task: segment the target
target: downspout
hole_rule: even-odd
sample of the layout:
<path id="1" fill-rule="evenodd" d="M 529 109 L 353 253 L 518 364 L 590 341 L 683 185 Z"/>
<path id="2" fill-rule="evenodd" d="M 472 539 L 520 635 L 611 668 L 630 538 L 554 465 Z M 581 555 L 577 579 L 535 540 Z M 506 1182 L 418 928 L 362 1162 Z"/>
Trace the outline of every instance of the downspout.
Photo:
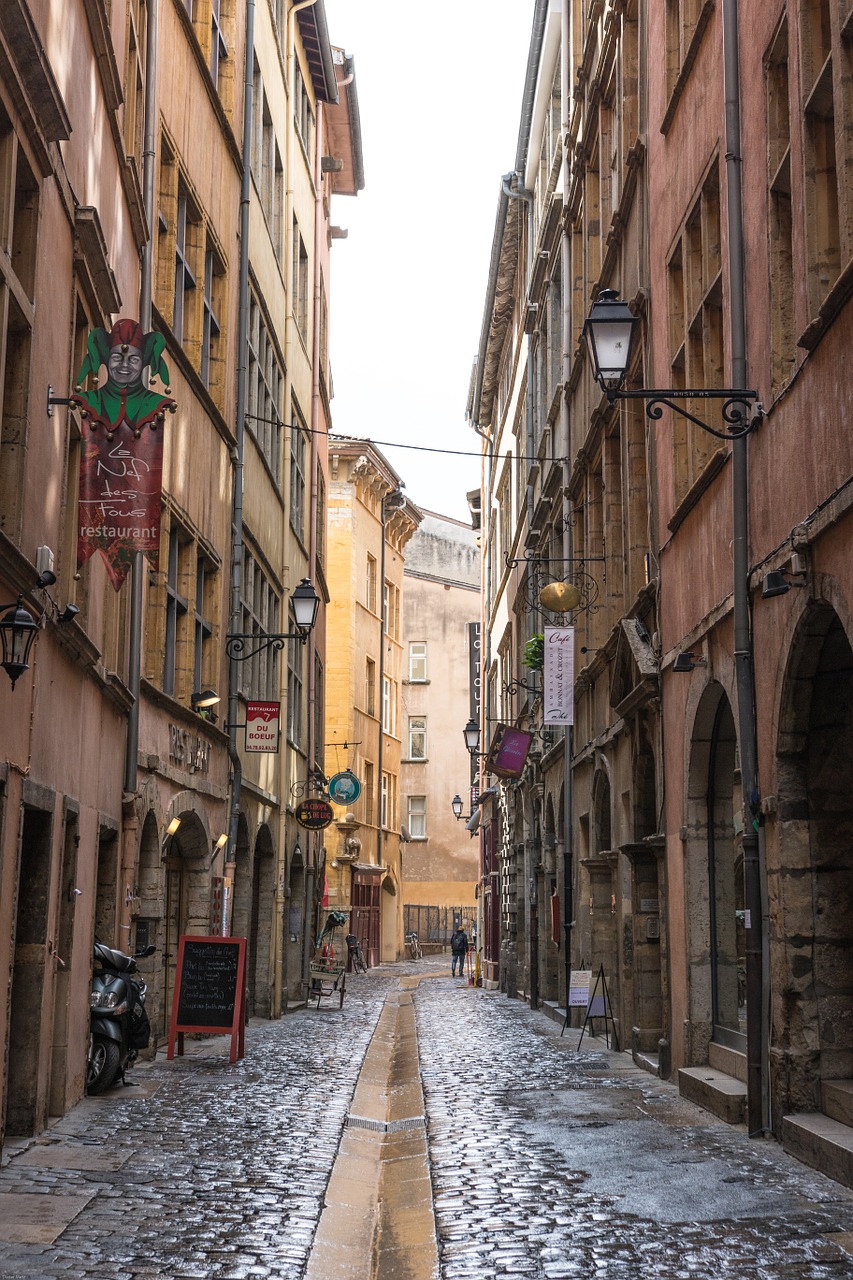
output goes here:
<path id="1" fill-rule="evenodd" d="M 757 763 L 757 736 L 749 587 L 748 435 L 732 442 L 733 528 L 733 624 L 743 806 L 743 845 L 745 902 L 748 922 L 746 952 L 747 1058 L 747 1120 L 750 1136 L 757 1136 L 769 1131 L 768 1046 L 769 975 L 764 956 L 764 894 L 758 835 L 759 793 Z M 722 14 L 730 313 L 733 388 L 746 388 L 746 340 L 739 59 L 738 0 L 723 0 Z"/>
<path id="2" fill-rule="evenodd" d="M 158 0 L 148 0 L 146 43 L 144 136 L 143 141 L 143 202 L 149 237 L 142 249 L 139 306 L 139 322 L 143 332 L 149 332 L 152 324 L 153 298 L 153 275 L 155 204 L 155 175 L 157 120 L 156 90 L 158 25 Z M 128 715 L 124 790 L 132 795 L 137 789 L 137 767 L 141 662 L 141 640 L 144 569 L 142 552 L 136 552 L 131 571 L 131 593 L 129 627 L 129 661 L 128 686 L 134 700 Z"/>
<path id="3" fill-rule="evenodd" d="M 569 153 L 566 144 L 569 127 L 569 106 L 571 99 L 571 49 L 570 14 L 564 4 L 561 17 L 561 137 L 563 173 L 563 212 L 561 240 L 562 352 L 561 368 L 563 387 L 560 404 L 561 437 L 568 471 L 571 456 L 570 423 L 567 393 L 571 372 L 572 330 L 571 305 L 571 246 L 566 215 L 570 182 Z M 570 1017 L 569 1001 L 572 969 L 571 936 L 574 920 L 573 887 L 573 778 L 572 774 L 573 724 L 567 724 L 564 733 L 563 863 L 563 914 L 566 1027 Z M 569 519 L 563 519 L 563 557 L 567 564 L 572 551 Z M 569 506 L 568 473 L 565 477 L 564 506 Z"/>
<path id="4" fill-rule="evenodd" d="M 249 259 L 249 222 L 251 187 L 255 0 L 247 0 L 246 17 L 246 44 L 244 66 L 243 133 L 243 167 L 240 202 L 240 253 L 238 267 L 238 341 L 237 394 L 235 428 L 236 443 L 232 454 L 233 476 L 230 604 L 230 631 L 237 635 L 242 631 L 241 616 L 243 542 L 243 495 L 245 423 L 248 369 Z M 236 866 L 238 832 L 242 779 L 242 764 L 237 745 L 239 702 L 239 663 L 233 657 L 229 664 L 228 724 L 228 751 L 231 764 L 231 804 L 226 862 Z M 230 928 L 228 921 L 223 921 L 223 928 Z"/>
<path id="5" fill-rule="evenodd" d="M 122 882 L 131 886 L 135 880 L 139 816 L 133 798 L 138 790 L 138 755 L 144 572 L 144 555 L 136 551 L 131 565 L 128 658 L 128 688 L 133 700 L 128 712 L 124 772 L 122 834 Z M 152 321 L 156 146 L 157 132 L 156 86 L 157 74 L 158 0 L 148 0 L 145 63 L 143 146 L 143 201 L 148 237 L 142 249 L 139 303 L 139 323 L 144 333 L 150 332 Z M 127 943 L 114 939 L 125 949 L 130 950 L 130 930 L 125 903 L 127 895 L 123 893 L 121 909 L 122 925 L 128 936 Z"/>

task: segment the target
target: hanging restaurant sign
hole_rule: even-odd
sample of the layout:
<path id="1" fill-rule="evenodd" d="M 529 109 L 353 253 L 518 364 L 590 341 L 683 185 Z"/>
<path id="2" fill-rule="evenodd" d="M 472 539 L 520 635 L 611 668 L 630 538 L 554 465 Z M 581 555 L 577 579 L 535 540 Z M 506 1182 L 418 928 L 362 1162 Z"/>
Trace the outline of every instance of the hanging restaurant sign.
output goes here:
<path id="1" fill-rule="evenodd" d="M 280 733 L 280 702 L 268 702 L 248 701 L 246 707 L 245 751 L 277 753 L 279 749 Z"/>
<path id="2" fill-rule="evenodd" d="M 543 723 L 555 725 L 572 725 L 574 708 L 573 699 L 574 671 L 574 627 L 544 627 L 543 699 L 544 703 Z"/>
<path id="3" fill-rule="evenodd" d="M 332 801 L 340 805 L 348 805 L 356 802 L 361 794 L 362 785 L 359 779 L 351 770 L 347 769 L 333 775 L 328 781 L 328 792 Z"/>
<path id="4" fill-rule="evenodd" d="M 486 760 L 485 771 L 503 778 L 518 778 L 522 775 L 533 734 L 501 724 L 497 728 Z"/>
<path id="5" fill-rule="evenodd" d="M 332 822 L 334 815 L 331 805 L 325 800 L 314 798 L 301 801 L 296 807 L 294 815 L 298 824 L 307 830 L 320 830 L 325 828 Z"/>
<path id="6" fill-rule="evenodd" d="M 169 371 L 161 356 L 166 341 L 159 333 L 144 334 L 136 320 L 120 319 L 108 334 L 104 328 L 93 329 L 88 338 L 88 350 L 78 376 L 78 388 L 70 400 L 79 410 L 83 425 L 78 506 L 77 568 L 82 568 L 97 550 L 103 556 L 112 585 L 119 591 L 137 552 L 144 552 L 155 569 L 159 559 L 163 440 L 163 425 L 166 411 L 175 413 L 177 405 L 171 397 L 144 388 L 142 374 L 148 368 L 152 383 L 159 377 L 168 392 Z M 93 390 L 83 389 L 89 376 L 97 377 L 102 366 L 107 367 L 107 381 Z"/>

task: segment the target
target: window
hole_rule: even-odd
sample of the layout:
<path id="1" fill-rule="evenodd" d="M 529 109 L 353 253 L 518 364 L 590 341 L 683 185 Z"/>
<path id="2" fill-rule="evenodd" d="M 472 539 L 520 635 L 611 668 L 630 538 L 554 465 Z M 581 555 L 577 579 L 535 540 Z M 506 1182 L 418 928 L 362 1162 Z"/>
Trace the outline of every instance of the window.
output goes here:
<path id="1" fill-rule="evenodd" d="M 166 587 L 166 620 L 163 673 L 163 691 L 170 695 L 175 695 L 179 648 L 183 639 L 183 624 L 188 608 L 188 599 L 181 589 L 186 587 L 186 554 L 182 548 L 179 527 L 172 525 L 169 537 L 167 578 Z"/>
<path id="2" fill-rule="evenodd" d="M 792 218 L 788 31 L 787 22 L 782 22 L 765 61 L 769 196 L 768 207 L 769 227 L 771 326 L 771 375 L 773 392 L 777 393 L 788 381 L 794 369 L 796 350 L 794 327 L 793 223 Z"/>
<path id="3" fill-rule="evenodd" d="M 427 759 L 426 734 L 426 718 L 422 716 L 410 716 L 408 731 L 408 755 L 410 760 L 423 761 Z"/>
<path id="4" fill-rule="evenodd" d="M 716 157 L 698 195 L 689 211 L 668 262 L 668 314 L 672 387 L 677 388 L 716 388 L 724 385 L 724 371 L 720 197 L 718 161 Z M 679 502 L 695 482 L 716 446 L 712 436 L 688 428 L 684 420 L 679 418 L 674 421 L 674 439 L 676 463 L 676 495 Z M 698 407 L 687 400 L 687 407 L 695 413 Z"/>
<path id="5" fill-rule="evenodd" d="M 315 650 L 314 659 L 314 677 L 313 700 L 314 722 L 314 762 L 322 771 L 324 759 L 325 713 L 325 698 L 324 667 L 319 654 Z"/>
<path id="6" fill-rule="evenodd" d="M 241 631 L 244 635 L 258 637 L 280 633 L 280 602 L 279 597 L 260 565 L 248 547 L 244 547 L 241 595 Z M 246 698 L 273 699 L 278 698 L 278 653 L 271 647 L 238 664 L 241 682 L 240 691 Z"/>
<path id="7" fill-rule="evenodd" d="M 223 34 L 220 15 L 220 0 L 211 0 L 211 43 L 209 67 L 214 86 L 218 88 L 220 75 L 220 63 L 228 57 L 228 48 Z"/>
<path id="8" fill-rule="evenodd" d="M 288 641 L 287 711 L 287 735 L 290 742 L 298 749 L 302 749 L 303 724 L 303 664 L 305 647 L 298 638 Z"/>
<path id="9" fill-rule="evenodd" d="M 291 439 L 290 456 L 290 524 L 300 540 L 304 542 L 305 526 L 306 465 L 306 439 L 304 431 L 298 423 L 294 412 L 294 420 L 290 434 Z"/>
<path id="10" fill-rule="evenodd" d="M 0 223 L 3 227 L 4 252 L 0 256 L 0 389 L 2 412 L 0 419 L 0 526 L 7 535 L 16 540 L 20 530 L 24 462 L 27 444 L 29 407 L 28 400 L 39 201 L 39 188 L 21 142 L 16 135 L 9 118 L 0 106 Z"/>
<path id="11" fill-rule="evenodd" d="M 512 519 L 509 464 L 508 464 L 498 487 L 497 498 L 499 513 L 500 545 L 500 559 L 499 572 L 502 572 L 509 558 L 512 544 Z"/>
<path id="12" fill-rule="evenodd" d="M 217 313 L 219 309 L 216 295 L 216 283 L 223 277 L 223 269 L 214 248 L 207 248 L 205 255 L 201 367 L 201 377 L 204 384 L 209 390 L 217 387 L 222 378 L 220 350 L 220 325 Z"/>
<path id="13" fill-rule="evenodd" d="M 400 631 L 400 591 L 398 587 L 386 579 L 384 586 L 383 598 L 384 620 L 384 627 L 385 633 L 398 640 Z"/>
<path id="14" fill-rule="evenodd" d="M 666 0 L 666 65 L 668 90 L 671 95 L 682 69 L 695 33 L 703 0 Z"/>
<path id="15" fill-rule="evenodd" d="M 369 715 L 374 716 L 376 712 L 376 662 L 370 658 L 367 657 L 365 667 L 365 699 L 364 704 L 365 710 Z"/>
<path id="16" fill-rule="evenodd" d="M 375 818 L 375 768 L 373 762 L 365 761 L 363 765 L 363 778 L 364 782 L 363 793 L 363 819 L 366 825 L 373 825 Z"/>
<path id="17" fill-rule="evenodd" d="M 181 182 L 178 190 L 177 209 L 175 229 L 175 280 L 172 329 L 177 339 L 183 345 L 186 338 L 191 331 L 192 317 L 192 292 L 196 287 L 196 279 L 190 264 L 190 251 L 192 239 L 192 215 L 186 190 Z"/>
<path id="18" fill-rule="evenodd" d="M 804 104 L 803 155 L 805 171 L 806 265 L 810 316 L 816 316 L 825 297 L 838 277 L 841 267 L 841 228 L 843 224 L 836 150 L 836 117 L 840 116 L 845 130 L 849 127 L 844 102 L 836 102 L 837 86 L 849 80 L 850 46 L 835 48 L 833 43 L 830 0 L 807 0 L 800 4 L 800 71 Z"/>
<path id="19" fill-rule="evenodd" d="M 299 63 L 296 60 L 294 72 L 294 115 L 297 132 L 301 140 L 309 160 L 313 165 L 314 137 L 314 113 Z"/>
<path id="20" fill-rule="evenodd" d="M 408 796 L 408 815 L 407 828 L 412 840 L 423 840 L 427 837 L 426 814 L 426 796 Z"/>
<path id="21" fill-rule="evenodd" d="M 295 217 L 293 223 L 293 248 L 292 311 L 303 340 L 308 340 L 309 291 L 308 254 Z"/>
<path id="22" fill-rule="evenodd" d="M 146 27 L 147 6 L 143 0 L 129 0 L 127 8 L 127 48 L 124 95 L 124 141 L 127 154 L 135 161 L 139 174 L 142 169 L 143 132 L 144 126 L 144 98 Z"/>
<path id="23" fill-rule="evenodd" d="M 317 470 L 317 503 L 315 529 L 315 535 L 316 557 L 319 564 L 325 567 L 326 561 L 326 528 L 327 524 L 326 487 L 324 474 L 318 465 Z"/>
<path id="24" fill-rule="evenodd" d="M 411 641 L 409 645 L 409 682 L 415 682 L 427 682 L 427 643 Z"/>
<path id="25" fill-rule="evenodd" d="M 384 828 L 391 828 L 397 826 L 397 801 L 396 796 L 397 780 L 396 776 L 383 770 L 381 782 L 380 813 L 380 825 Z"/>
<path id="26" fill-rule="evenodd" d="M 371 613 L 376 613 L 377 565 L 376 559 L 368 553 L 366 567 L 366 585 L 365 606 Z"/>
<path id="27" fill-rule="evenodd" d="M 383 678 L 383 693 L 382 726 L 385 733 L 393 736 L 396 732 L 396 717 L 397 713 L 396 698 L 396 683 L 386 675 Z"/>
<path id="28" fill-rule="evenodd" d="M 199 555 L 196 562 L 196 577 L 194 631 L 194 666 L 193 681 L 194 691 L 201 691 L 213 683 L 211 638 L 213 633 L 213 624 L 212 620 L 214 573 L 206 557 Z"/>
<path id="29" fill-rule="evenodd" d="M 254 74 L 254 104 L 252 174 L 266 220 L 269 234 L 277 257 L 281 261 L 283 253 L 284 181 L 283 163 L 274 127 L 273 119 L 260 72 L 256 64 Z"/>
<path id="30" fill-rule="evenodd" d="M 257 298 L 251 293 L 249 303 L 247 401 L 249 426 L 276 484 L 281 484 L 282 408 L 284 372 Z"/>

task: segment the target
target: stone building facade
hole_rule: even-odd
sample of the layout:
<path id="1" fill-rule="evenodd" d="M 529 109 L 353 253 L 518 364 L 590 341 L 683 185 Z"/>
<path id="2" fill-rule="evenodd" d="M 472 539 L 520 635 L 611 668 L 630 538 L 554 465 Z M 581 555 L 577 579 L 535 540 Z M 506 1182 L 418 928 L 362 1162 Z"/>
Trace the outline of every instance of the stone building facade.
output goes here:
<path id="1" fill-rule="evenodd" d="M 472 424 L 484 438 L 484 714 L 536 733 L 524 775 L 501 789 L 483 839 L 482 891 L 498 875 L 501 935 L 488 961 L 504 989 L 565 1006 L 566 952 L 543 940 L 542 920 L 551 885 L 570 900 L 571 967 L 605 968 L 621 1047 L 713 1110 L 779 1136 L 796 1153 L 846 1181 L 853 1017 L 845 915 L 851 874 L 847 845 L 850 641 L 848 522 L 850 391 L 840 373 L 850 323 L 847 96 L 848 5 L 769 0 L 751 7 L 708 3 L 536 5 L 514 173 L 502 181 L 481 343 L 468 406 Z M 555 618 L 535 613 L 541 582 L 559 579 L 577 586 L 575 712 L 568 769 L 565 736 L 542 724 L 539 678 L 518 663 L 529 639 Z M 632 398 L 607 398 L 595 383 L 582 329 L 591 305 L 605 287 L 618 291 L 639 321 L 627 382 Z M 745 389 L 751 433 L 733 442 L 720 411 L 724 388 Z M 656 415 L 644 412 L 652 390 L 699 393 Z"/>
<path id="2" fill-rule="evenodd" d="M 79 1099 L 85 1088 L 93 936 L 125 950 L 154 942 L 156 954 L 142 962 L 155 1041 L 167 1034 L 179 935 L 242 929 L 249 938 L 248 998 L 254 1013 L 278 1014 L 304 974 L 302 950 L 293 960 L 284 950 L 292 779 L 303 776 L 323 733 L 290 733 L 278 759 L 246 767 L 242 787 L 235 730 L 246 695 L 259 696 L 260 666 L 226 661 L 226 635 L 288 631 L 287 596 L 302 577 L 313 577 L 325 604 L 324 454 L 313 444 L 329 426 L 328 297 L 331 196 L 355 193 L 363 183 L 357 103 L 351 60 L 330 45 L 323 2 L 301 7 L 159 3 L 115 5 L 69 3 L 58 26 L 47 6 L 15 1 L 0 12 L 0 136 L 4 165 L 0 449 L 0 603 L 17 602 L 41 623 L 28 666 L 12 683 L 0 672 L 0 998 L 4 1050 L 0 1102 L 4 1133 L 34 1134 Z M 109 330 L 123 316 L 160 335 L 176 412 L 164 421 L 159 562 L 136 555 L 124 586 L 115 590 L 100 554 L 76 566 L 80 458 L 89 428 L 71 399 L 93 329 Z M 323 625 L 280 672 L 265 664 L 263 693 L 280 692 L 288 727 L 323 695 Z M 298 895 L 301 935 L 313 933 L 315 904 L 305 877 Z M 259 14 L 246 74 L 248 9 Z M 245 81 L 252 83 L 252 119 L 244 121 Z"/>
<path id="3" fill-rule="evenodd" d="M 409 838 L 403 849 L 403 901 L 406 906 L 466 908 L 469 935 L 475 918 L 475 890 L 478 879 L 478 846 L 465 822 L 455 818 L 450 804 L 457 793 L 463 801 L 463 817 L 469 819 L 478 794 L 472 787 L 472 760 L 465 746 L 463 727 L 478 705 L 480 556 L 473 529 L 449 518 L 424 510 L 424 518 L 406 548 L 402 605 L 403 675 L 401 694 L 401 821 Z"/>
<path id="4" fill-rule="evenodd" d="M 400 796 L 402 744 L 402 683 L 406 672 L 402 625 L 405 549 L 421 521 L 421 512 L 405 497 L 401 480 L 379 451 L 369 443 L 334 441 L 330 447 L 328 518 L 330 602 L 327 619 L 327 664 L 325 720 L 325 761 L 329 774 L 353 771 L 361 786 L 357 799 L 336 809 L 336 821 L 325 832 L 325 884 L 328 909 L 345 912 L 369 965 L 396 960 L 403 952 L 403 917 Z"/>

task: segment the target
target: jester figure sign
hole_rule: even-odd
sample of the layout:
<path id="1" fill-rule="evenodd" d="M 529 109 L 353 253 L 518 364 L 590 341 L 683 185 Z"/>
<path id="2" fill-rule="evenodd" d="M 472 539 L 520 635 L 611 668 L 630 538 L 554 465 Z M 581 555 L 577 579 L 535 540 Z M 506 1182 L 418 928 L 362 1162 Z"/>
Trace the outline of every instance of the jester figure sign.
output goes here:
<path id="1" fill-rule="evenodd" d="M 161 356 L 166 340 L 158 333 L 144 334 L 136 320 L 120 319 L 109 332 L 98 327 L 89 335 L 88 350 L 78 377 L 78 388 L 71 401 L 79 408 L 83 427 L 78 515 L 77 566 L 81 568 L 96 550 L 102 552 L 113 587 L 120 590 L 137 551 L 145 552 L 156 569 L 159 555 L 164 413 L 176 411 L 176 402 L 169 396 L 145 388 L 142 374 L 148 368 L 152 386 L 158 377 L 168 393 L 169 371 Z M 88 376 L 97 375 L 104 365 L 107 370 L 107 381 L 93 390 L 82 389 Z"/>

